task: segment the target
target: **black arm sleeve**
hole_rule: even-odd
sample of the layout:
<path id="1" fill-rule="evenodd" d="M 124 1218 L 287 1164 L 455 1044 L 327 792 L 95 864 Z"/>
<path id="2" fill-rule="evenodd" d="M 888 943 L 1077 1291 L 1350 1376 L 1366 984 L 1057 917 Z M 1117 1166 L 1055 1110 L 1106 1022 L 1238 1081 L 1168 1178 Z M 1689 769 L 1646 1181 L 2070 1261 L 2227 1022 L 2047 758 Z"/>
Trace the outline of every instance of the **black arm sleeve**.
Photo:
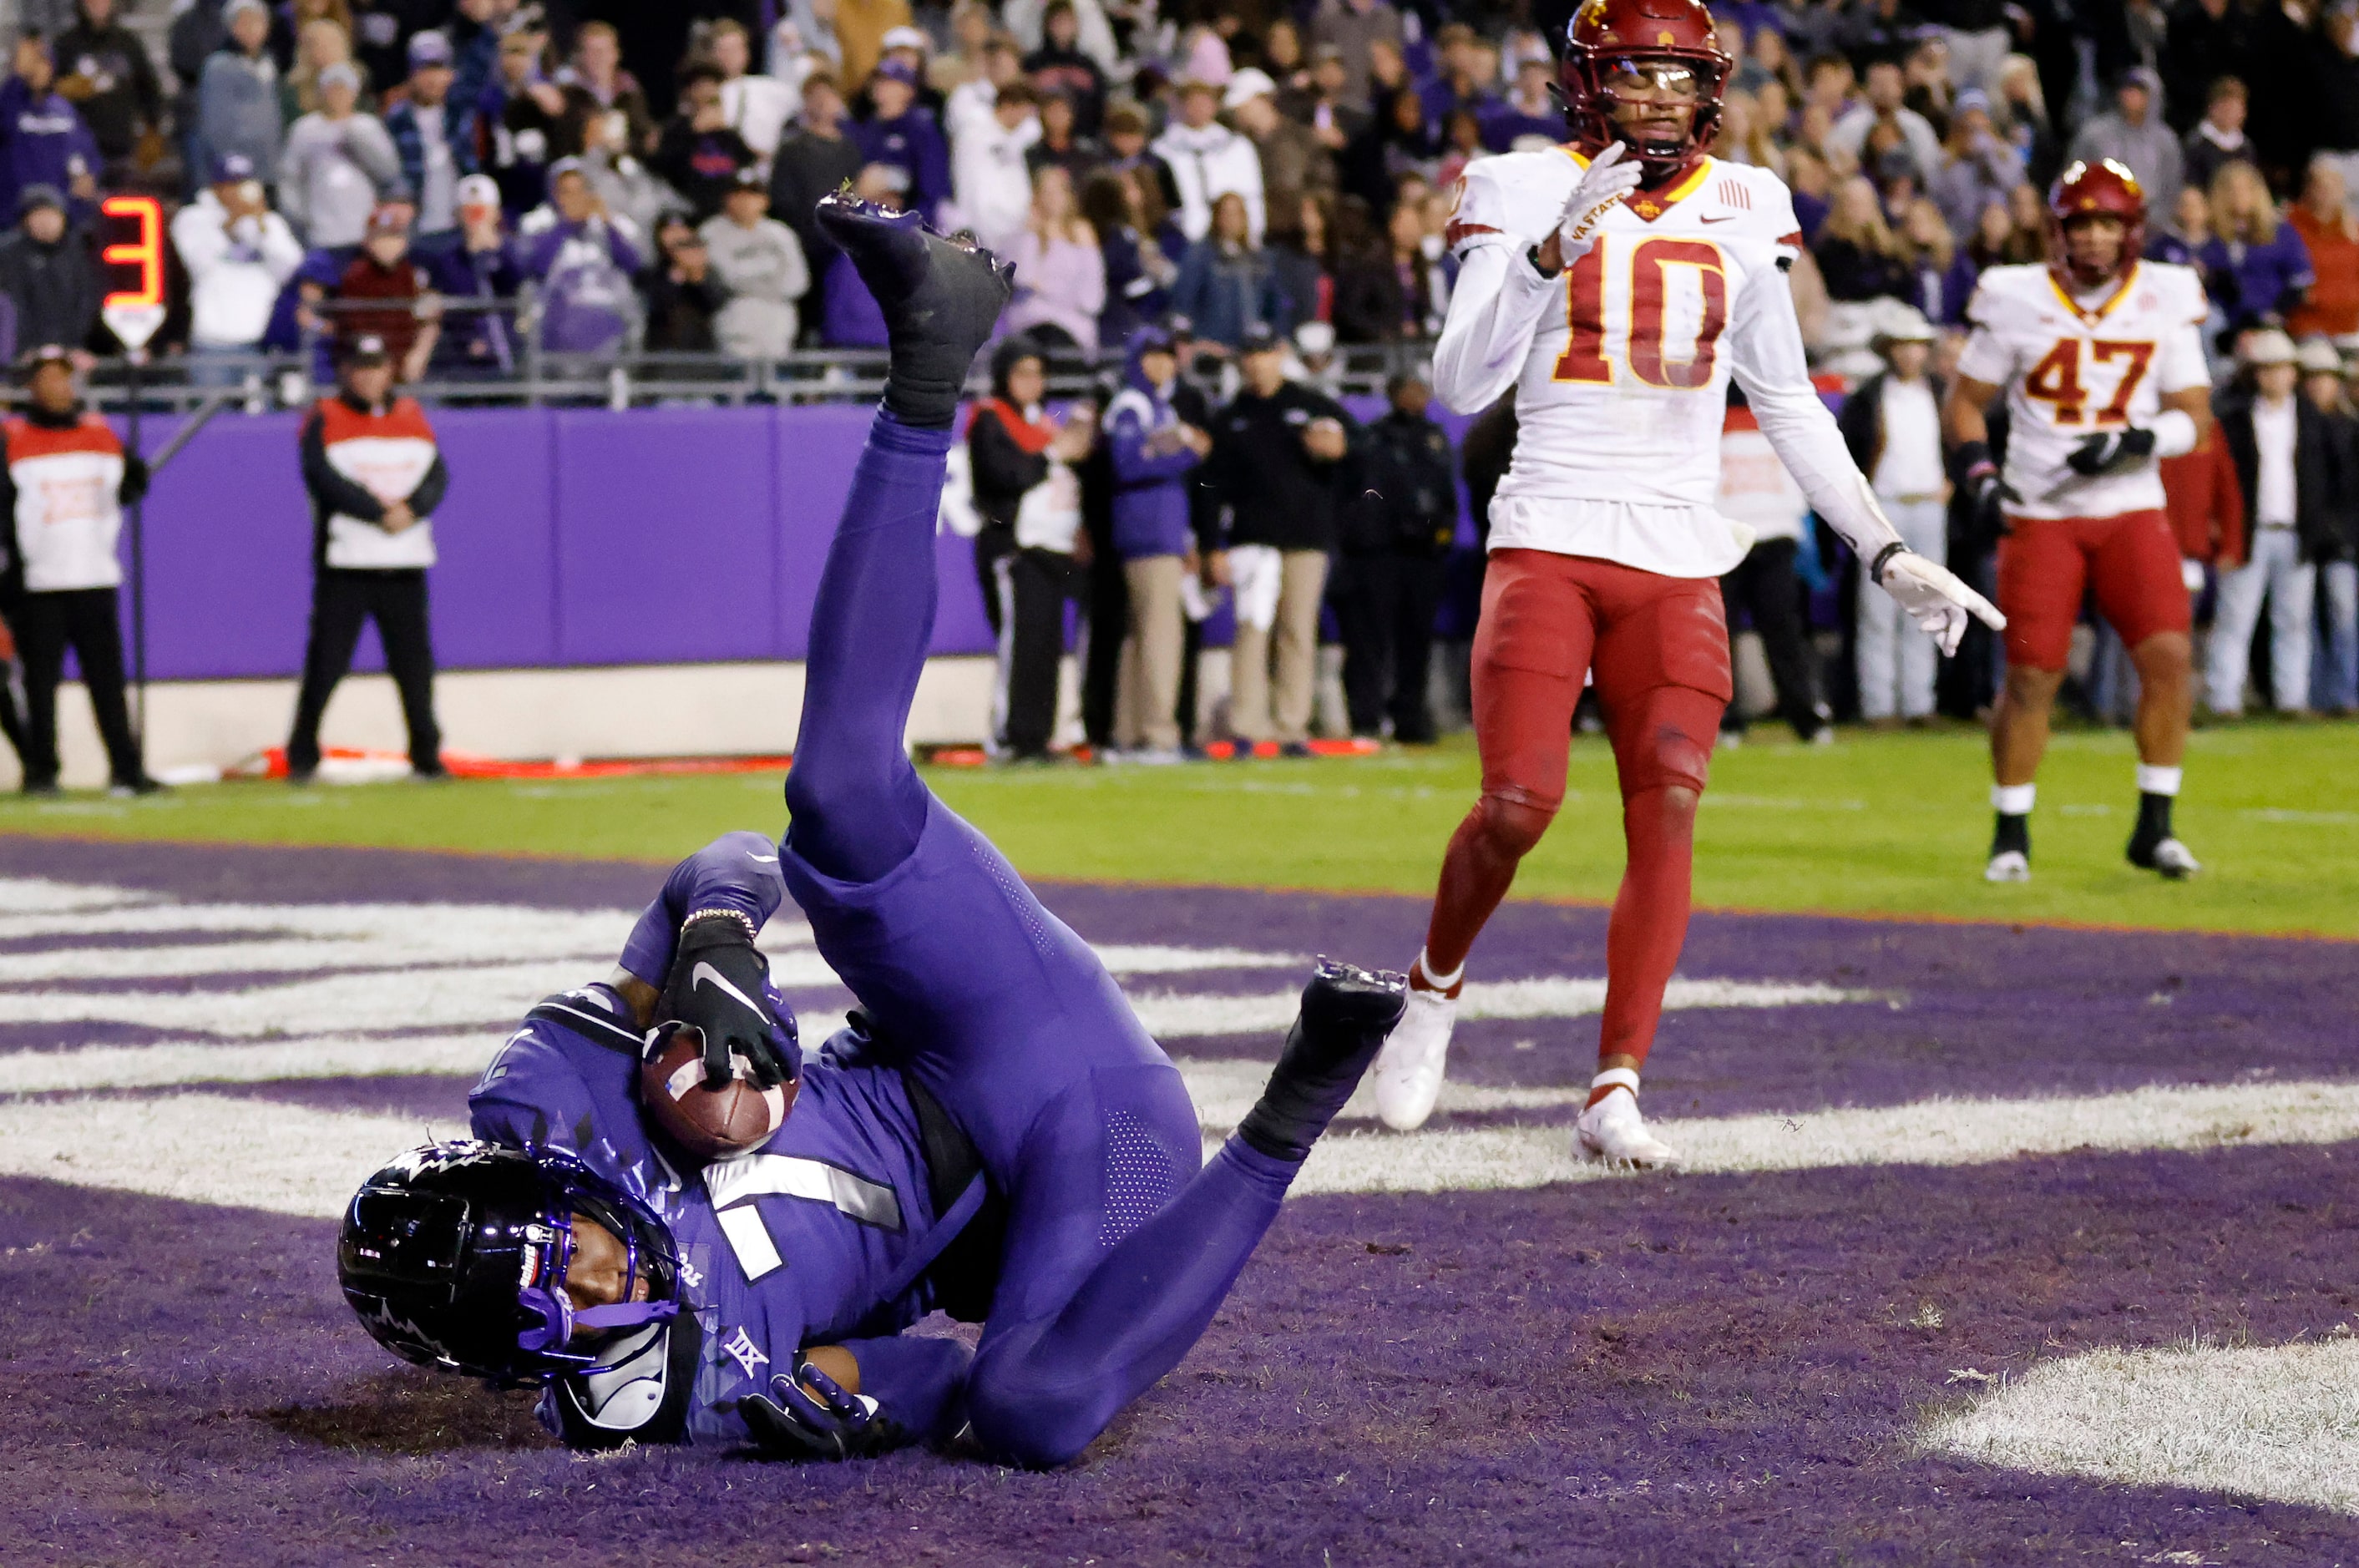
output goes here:
<path id="1" fill-rule="evenodd" d="M 438 450 L 432 465 L 408 498 L 408 504 L 413 514 L 421 518 L 428 517 L 440 506 L 447 493 L 450 478 L 446 463 Z"/>
<path id="2" fill-rule="evenodd" d="M 322 416 L 315 409 L 306 420 L 300 438 L 301 473 L 308 491 L 323 516 L 342 513 L 371 522 L 382 522 L 385 506 L 364 487 L 337 471 L 328 461 L 324 449 Z"/>

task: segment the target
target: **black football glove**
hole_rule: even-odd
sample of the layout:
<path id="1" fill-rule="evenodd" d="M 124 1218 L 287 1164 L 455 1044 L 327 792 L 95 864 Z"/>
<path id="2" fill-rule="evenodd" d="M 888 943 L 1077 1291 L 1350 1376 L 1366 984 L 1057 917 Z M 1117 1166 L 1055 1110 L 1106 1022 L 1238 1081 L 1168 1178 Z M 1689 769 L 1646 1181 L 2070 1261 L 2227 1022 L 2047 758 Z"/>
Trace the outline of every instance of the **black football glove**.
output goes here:
<path id="1" fill-rule="evenodd" d="M 2093 477 L 2122 472 L 2136 465 L 2153 453 L 2157 442 L 2154 430 L 2140 429 L 2125 430 L 2089 436 L 2066 457 L 2067 464 L 2073 472 L 2083 476 Z"/>
<path id="2" fill-rule="evenodd" d="M 910 1437 L 897 1422 L 883 1415 L 875 1399 L 848 1393 L 819 1369 L 803 1361 L 792 1373 L 772 1377 L 769 1395 L 748 1395 L 739 1399 L 736 1406 L 759 1448 L 771 1456 L 796 1461 L 836 1461 L 874 1456 L 905 1445 Z"/>
<path id="3" fill-rule="evenodd" d="M 692 920 L 681 931 L 667 987 L 658 1011 L 659 1020 L 701 1031 L 706 1086 L 718 1088 L 733 1077 L 732 1055 L 744 1054 L 759 1086 L 773 1088 L 798 1075 L 799 1062 L 788 1062 L 772 1037 L 784 1032 L 766 993 L 768 963 L 755 948 L 750 922 L 728 914 L 713 914 Z"/>
<path id="4" fill-rule="evenodd" d="M 1974 531 L 1983 539 L 1994 539 L 2006 531 L 2004 506 L 2021 498 L 2005 483 L 2001 471 L 1984 442 L 1972 442 L 1960 446 L 1951 455 L 1951 472 L 1954 483 L 1969 506 Z"/>

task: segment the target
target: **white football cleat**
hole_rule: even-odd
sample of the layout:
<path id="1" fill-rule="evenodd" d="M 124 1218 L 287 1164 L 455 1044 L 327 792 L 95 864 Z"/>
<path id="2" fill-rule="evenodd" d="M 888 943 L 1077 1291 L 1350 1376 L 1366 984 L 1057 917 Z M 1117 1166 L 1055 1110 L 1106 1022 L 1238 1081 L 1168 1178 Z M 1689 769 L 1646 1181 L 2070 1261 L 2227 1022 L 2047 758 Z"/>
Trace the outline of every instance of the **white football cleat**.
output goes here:
<path id="1" fill-rule="evenodd" d="M 1454 1025 L 1457 999 L 1439 991 L 1429 991 L 1411 985 L 1402 1016 L 1391 1031 L 1372 1069 L 1373 1090 L 1378 1116 L 1386 1126 L 1397 1131 L 1411 1131 L 1424 1124 L 1431 1115 L 1445 1075 L 1447 1053 Z"/>
<path id="2" fill-rule="evenodd" d="M 1681 1157 L 1650 1133 L 1641 1114 L 1634 1093 L 1619 1088 L 1584 1110 L 1575 1123 L 1573 1142 L 1577 1158 L 1639 1168 L 1658 1168 L 1676 1165 Z"/>
<path id="3" fill-rule="evenodd" d="M 1987 864 L 1984 874 L 1985 881 L 1995 883 L 2015 883 L 2028 882 L 2031 875 L 2027 855 L 2021 851 L 2008 850 L 1994 854 Z"/>
<path id="4" fill-rule="evenodd" d="M 2140 864 L 2169 879 L 2184 879 L 2200 873 L 2201 866 L 2184 844 L 2174 837 L 2169 837 L 2156 844 L 2147 859 Z"/>

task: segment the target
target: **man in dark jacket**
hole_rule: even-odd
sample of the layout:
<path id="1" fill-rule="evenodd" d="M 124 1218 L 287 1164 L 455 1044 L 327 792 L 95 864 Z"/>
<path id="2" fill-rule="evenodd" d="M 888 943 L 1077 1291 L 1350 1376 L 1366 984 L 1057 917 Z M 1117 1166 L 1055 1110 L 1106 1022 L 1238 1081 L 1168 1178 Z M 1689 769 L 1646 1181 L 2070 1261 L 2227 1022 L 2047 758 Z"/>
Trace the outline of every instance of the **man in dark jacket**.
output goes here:
<path id="1" fill-rule="evenodd" d="M 800 316 L 806 333 L 813 332 L 826 312 L 821 290 L 839 253 L 814 218 L 819 200 L 857 178 L 865 160 L 860 147 L 845 133 L 845 102 L 837 81 L 827 72 L 815 71 L 801 84 L 802 109 L 799 127 L 781 141 L 770 165 L 770 213 L 796 232 L 814 283 L 814 296 L 805 301 Z"/>
<path id="2" fill-rule="evenodd" d="M 5 294 L 15 308 L 15 342 L 18 344 L 59 343 L 74 352 L 83 347 L 101 306 L 99 278 L 94 260 L 82 234 L 70 225 L 65 201 L 53 187 L 36 185 L 24 191 L 18 229 L 0 241 L 0 294 Z"/>
<path id="3" fill-rule="evenodd" d="M 729 124 L 722 100 L 723 76 L 717 67 L 702 61 L 689 66 L 681 74 L 679 107 L 666 127 L 649 164 L 689 201 L 700 222 L 719 212 L 727 191 L 734 186 L 740 172 L 756 162 L 753 150 Z"/>
<path id="4" fill-rule="evenodd" d="M 116 182 L 136 154 L 141 133 L 162 126 L 162 89 L 152 61 L 140 39 L 116 19 L 117 0 L 79 0 L 79 21 L 58 36 L 53 45 L 60 93 L 76 103 L 107 164 L 109 182 Z"/>
<path id="5" fill-rule="evenodd" d="M 299 438 L 301 474 L 315 513 L 315 589 L 298 709 L 286 755 L 289 782 L 308 783 L 321 762 L 318 729 L 333 690 L 347 671 L 363 626 L 374 618 L 403 708 L 414 775 L 423 779 L 446 778 L 432 703 L 433 659 L 429 622 L 427 571 L 436 561 L 431 516 L 449 488 L 449 472 L 419 404 L 393 394 L 395 370 L 386 343 L 365 335 L 350 342 L 338 394 L 320 401 L 306 420 Z"/>
<path id="6" fill-rule="evenodd" d="M 1247 333 L 1240 346 L 1244 387 L 1216 419 L 1206 481 L 1231 513 L 1224 567 L 1235 593 L 1237 630 L 1233 650 L 1231 727 L 1245 743 L 1276 740 L 1286 756 L 1308 756 L 1319 625 L 1330 553 L 1338 545 L 1341 506 L 1352 491 L 1353 423 L 1340 405 L 1314 388 L 1285 378 L 1284 343 L 1265 327 Z"/>
<path id="7" fill-rule="evenodd" d="M 2219 432 L 2237 473 L 2247 525 L 2246 563 L 2221 574 L 2206 670 L 2207 703 L 2218 715 L 2242 714 L 2251 642 L 2266 599 L 2271 611 L 2270 681 L 2275 707 L 2283 713 L 2307 713 L 2311 670 L 2311 631 L 2318 561 L 2332 558 L 2340 541 L 2335 435 L 2323 413 L 2296 392 L 2299 372 L 2294 345 L 2280 331 L 2266 330 L 2248 335 L 2243 352 L 2248 391 L 2224 400 L 2218 413 Z"/>
<path id="8" fill-rule="evenodd" d="M 72 103 L 56 90 L 54 60 L 46 43 L 29 34 L 16 42 L 13 75 L 0 84 L 0 211 L 13 210 L 29 188 L 44 184 L 62 193 L 76 222 L 88 223 L 96 218 L 102 159 L 97 144 Z"/>
<path id="9" fill-rule="evenodd" d="M 1444 561 L 1455 534 L 1459 507 L 1452 451 L 1446 432 L 1427 415 L 1430 391 L 1420 376 L 1400 374 L 1387 384 L 1390 410 L 1367 428 L 1364 459 L 1364 490 L 1345 507 L 1335 583 L 1331 589 L 1344 647 L 1343 686 L 1354 735 L 1379 736 L 1389 719 L 1393 739 L 1408 744 L 1430 744 L 1436 734 L 1426 694 L 1434 621 L 1444 583 Z"/>

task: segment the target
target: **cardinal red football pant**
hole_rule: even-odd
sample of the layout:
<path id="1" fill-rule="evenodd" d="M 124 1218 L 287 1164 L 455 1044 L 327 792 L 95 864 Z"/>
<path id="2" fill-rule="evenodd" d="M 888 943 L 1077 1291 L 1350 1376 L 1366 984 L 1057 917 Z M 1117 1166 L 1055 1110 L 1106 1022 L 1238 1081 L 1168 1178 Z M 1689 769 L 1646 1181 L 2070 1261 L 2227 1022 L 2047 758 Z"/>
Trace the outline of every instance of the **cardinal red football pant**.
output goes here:
<path id="1" fill-rule="evenodd" d="M 1999 606 L 2007 619 L 2004 648 L 2009 664 L 2051 671 L 2063 670 L 2085 593 L 2093 589 L 2098 607 L 2128 648 L 2135 648 L 2157 633 L 2190 630 L 2191 604 L 2183 576 L 2178 540 L 2163 511 L 2148 510 L 2104 517 L 2041 518 L 2011 517 L 1998 550 L 1996 588 Z"/>
<path id="2" fill-rule="evenodd" d="M 1717 579 L 1667 577 L 1609 561 L 1527 550 L 1501 550 L 1491 553 L 1473 661 L 1473 715 L 1483 768 L 1482 796 L 1451 838 L 1425 944 L 1429 974 L 1455 972 L 1513 879 L 1517 862 L 1541 837 L 1563 800 L 1572 715 L 1587 676 L 1593 679 L 1614 753 L 1623 801 L 1627 865 L 1609 925 L 1601 1056 L 1625 1055 L 1644 1061 L 1659 1019 L 1663 991 L 1682 946 L 1690 912 L 1693 811 L 1732 683 L 1724 615 Z"/>

